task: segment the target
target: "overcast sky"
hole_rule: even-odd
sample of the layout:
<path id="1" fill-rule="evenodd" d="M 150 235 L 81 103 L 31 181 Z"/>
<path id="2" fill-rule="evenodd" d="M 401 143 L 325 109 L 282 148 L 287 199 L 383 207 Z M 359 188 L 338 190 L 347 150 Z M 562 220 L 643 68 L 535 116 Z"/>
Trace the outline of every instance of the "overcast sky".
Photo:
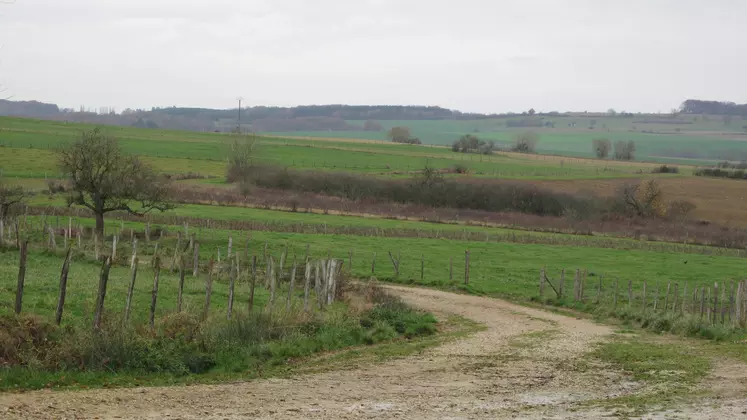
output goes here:
<path id="1" fill-rule="evenodd" d="M 424 104 L 478 112 L 577 110 L 669 111 L 687 97 L 747 102 L 747 0 L 729 0 L 273 0 L 16 0 L 14 4 L 0 6 L 0 82 L 16 100 L 35 99 L 70 107 L 87 106 L 143 107 L 168 106 L 235 107 L 235 97 L 244 96 L 246 105 L 351 104 Z"/>

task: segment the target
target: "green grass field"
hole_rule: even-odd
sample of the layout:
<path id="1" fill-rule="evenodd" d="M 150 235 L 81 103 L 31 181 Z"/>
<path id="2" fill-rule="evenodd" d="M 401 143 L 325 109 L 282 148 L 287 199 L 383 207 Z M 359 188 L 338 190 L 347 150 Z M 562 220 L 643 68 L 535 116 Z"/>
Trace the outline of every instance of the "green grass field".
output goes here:
<path id="1" fill-rule="evenodd" d="M 259 141 L 258 162 L 302 169 L 345 171 L 390 176 L 420 170 L 426 166 L 441 169 L 453 168 L 458 165 L 468 167 L 472 176 L 514 179 L 586 179 L 628 177 L 650 171 L 650 166 L 643 164 L 508 154 L 497 154 L 490 156 L 454 153 L 449 148 L 397 145 L 386 143 L 371 143 L 352 140 L 336 141 L 290 138 L 261 137 Z M 214 177 L 224 177 L 226 159 L 232 138 L 224 134 L 184 132 L 116 127 L 106 127 L 107 132 L 119 138 L 124 151 L 141 156 L 160 170 L 167 173 L 182 173 L 191 172 Z M 55 157 L 56 148 L 76 140 L 81 129 L 93 128 L 85 125 L 10 118 L 0 118 L 0 167 L 5 177 L 19 180 L 53 178 L 60 176 Z M 578 150 L 567 149 L 565 154 L 583 156 L 580 145 L 585 142 L 590 144 L 590 139 L 580 140 L 568 136 L 568 144 L 576 142 Z M 565 140 L 559 139 L 556 144 L 566 144 Z"/>

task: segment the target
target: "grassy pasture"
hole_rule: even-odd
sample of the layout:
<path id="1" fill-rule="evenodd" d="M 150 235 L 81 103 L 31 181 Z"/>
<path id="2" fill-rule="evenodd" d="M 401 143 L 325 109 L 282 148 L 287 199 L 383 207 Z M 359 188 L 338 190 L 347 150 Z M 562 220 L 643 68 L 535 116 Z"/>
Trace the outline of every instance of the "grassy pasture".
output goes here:
<path id="1" fill-rule="evenodd" d="M 451 240 L 430 238 L 405 238 L 327 234 L 304 234 L 260 231 L 248 232 L 195 228 L 201 245 L 201 255 L 204 261 L 221 252 L 225 257 L 229 234 L 234 237 L 234 252 L 243 252 L 248 239 L 248 254 L 262 256 L 266 242 L 269 252 L 277 257 L 287 245 L 290 254 L 302 259 L 308 243 L 313 258 L 322 258 L 328 255 L 345 260 L 349 266 L 349 251 L 353 252 L 352 272 L 355 277 L 370 278 L 373 254 L 377 253 L 375 276 L 380 279 L 442 287 L 461 287 L 464 277 L 465 250 L 470 250 L 470 291 L 521 300 L 536 296 L 540 269 L 546 266 L 549 276 L 557 280 L 562 268 L 568 272 L 566 283 L 571 281 L 571 272 L 578 268 L 589 269 L 591 285 L 600 274 L 607 279 L 607 288 L 616 277 L 622 282 L 633 281 L 634 290 L 641 290 L 644 281 L 665 283 L 669 281 L 687 283 L 689 288 L 742 278 L 744 259 L 740 257 L 683 253 L 672 251 L 658 251 L 626 248 L 621 240 L 621 248 L 596 248 L 592 246 L 580 246 Z M 396 275 L 388 253 L 401 254 L 400 276 Z M 166 256 L 173 252 L 175 238 L 169 237 L 161 246 Z M 142 223 L 124 222 L 124 228 L 144 229 Z M 453 281 L 449 280 L 450 259 L 453 259 Z M 110 232 L 120 224 L 115 221 L 109 221 Z M 91 226 L 93 220 L 81 219 L 84 225 Z M 123 255 L 127 255 L 127 245 L 123 243 Z M 421 281 L 421 257 L 424 269 Z M 172 231 L 184 228 L 173 226 Z"/>
<path id="2" fill-rule="evenodd" d="M 260 137 L 260 162 L 304 169 L 340 170 L 365 173 L 386 174 L 419 170 L 426 165 L 441 169 L 462 165 L 469 167 L 472 174 L 508 178 L 591 178 L 628 176 L 649 167 L 643 164 L 589 160 L 544 158 L 513 154 L 501 154 L 490 156 L 456 154 L 446 148 L 424 147 L 359 142 L 353 140 L 337 142 L 292 138 Z M 106 127 L 108 132 L 119 138 L 125 151 L 145 157 L 165 172 L 182 172 L 188 170 L 221 177 L 231 138 L 223 134 L 183 132 L 115 127 Z M 53 176 L 56 172 L 53 153 L 58 146 L 75 140 L 81 129 L 92 128 L 88 125 L 9 118 L 0 118 L 2 133 L 0 137 L 0 165 L 7 176 L 23 178 Z"/>

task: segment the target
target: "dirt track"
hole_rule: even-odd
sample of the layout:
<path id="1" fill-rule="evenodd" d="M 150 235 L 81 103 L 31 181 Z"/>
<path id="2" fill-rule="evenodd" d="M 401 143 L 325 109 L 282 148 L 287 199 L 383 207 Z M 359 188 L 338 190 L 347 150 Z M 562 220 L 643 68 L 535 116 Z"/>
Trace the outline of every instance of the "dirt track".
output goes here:
<path id="1" fill-rule="evenodd" d="M 298 376 L 291 379 L 273 379 L 221 385 L 66 392 L 41 391 L 24 394 L 0 394 L 0 419 L 50 418 L 237 419 L 241 418 L 318 419 L 400 418 L 406 419 L 539 418 L 598 418 L 612 414 L 609 410 L 578 404 L 584 401 L 597 400 L 635 393 L 642 385 L 625 379 L 624 374 L 601 367 L 578 369 L 574 367 L 579 357 L 613 332 L 610 328 L 581 320 L 515 305 L 498 300 L 423 289 L 392 287 L 391 289 L 413 304 L 437 314 L 455 313 L 482 323 L 486 326 L 485 330 L 414 356 L 357 369 Z M 689 408 L 647 418 L 746 418 L 747 403 L 738 395 L 730 402 L 699 405 L 696 412 Z"/>

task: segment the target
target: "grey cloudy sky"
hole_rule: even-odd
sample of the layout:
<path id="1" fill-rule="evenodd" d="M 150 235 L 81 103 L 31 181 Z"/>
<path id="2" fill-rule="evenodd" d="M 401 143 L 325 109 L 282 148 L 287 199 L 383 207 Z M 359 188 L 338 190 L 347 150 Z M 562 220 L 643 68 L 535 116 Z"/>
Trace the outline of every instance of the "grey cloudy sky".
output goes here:
<path id="1" fill-rule="evenodd" d="M 17 0 L 11 5 L 0 5 L 0 81 L 16 99 L 35 99 L 72 107 L 81 105 L 127 107 L 176 106 L 233 107 L 237 96 L 245 96 L 247 105 L 350 104 L 426 104 L 479 112 L 521 111 L 533 107 L 539 110 L 590 110 L 667 111 L 689 97 L 747 102 L 747 24 L 747 0 L 458 0 Z"/>

